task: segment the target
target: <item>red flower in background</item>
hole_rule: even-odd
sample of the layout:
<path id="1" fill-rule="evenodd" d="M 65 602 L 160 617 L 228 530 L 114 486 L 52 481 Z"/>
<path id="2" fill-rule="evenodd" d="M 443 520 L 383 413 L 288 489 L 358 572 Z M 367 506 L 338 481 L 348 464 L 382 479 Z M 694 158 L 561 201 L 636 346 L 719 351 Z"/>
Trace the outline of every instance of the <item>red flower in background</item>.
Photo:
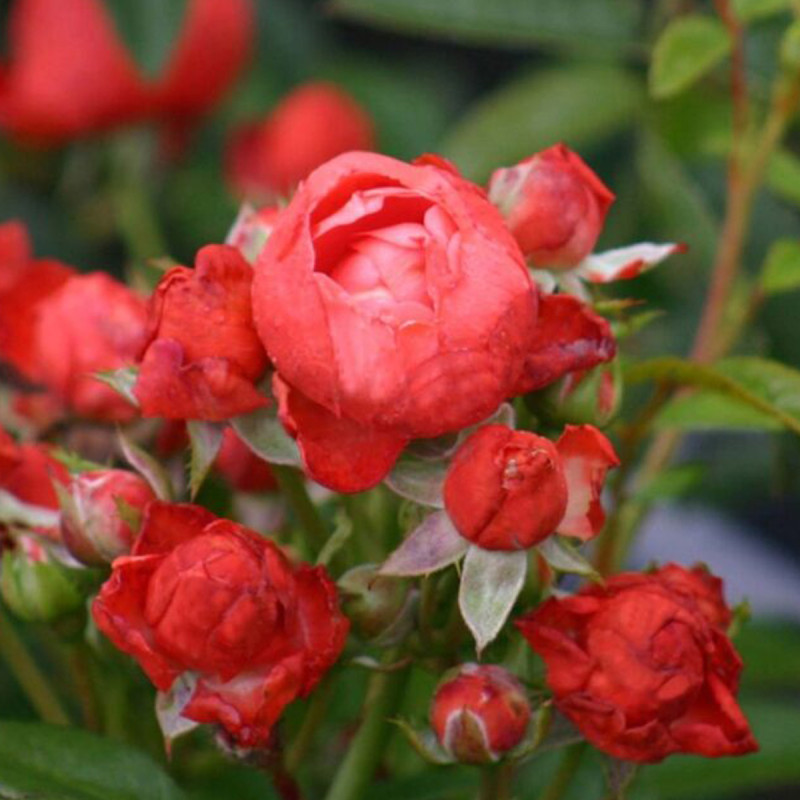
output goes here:
<path id="1" fill-rule="evenodd" d="M 270 540 L 196 506 L 167 504 L 155 501 L 149 507 L 132 555 L 115 560 L 111 577 L 104 585 L 92 608 L 95 622 L 117 647 L 133 656 L 158 688 L 166 692 L 182 672 L 196 673 L 198 683 L 181 715 L 197 722 L 221 724 L 240 746 L 251 747 L 266 744 L 270 730 L 288 703 L 309 693 L 342 652 L 349 625 L 339 609 L 336 589 L 323 567 L 292 566 Z"/>
<path id="2" fill-rule="evenodd" d="M 215 462 L 215 467 L 235 490 L 247 492 L 275 491 L 278 485 L 268 463 L 253 453 L 247 445 L 243 442 L 232 428 L 228 427 L 224 431 L 222 443 Z"/>
<path id="3" fill-rule="evenodd" d="M 492 413 L 517 384 L 535 330 L 536 295 L 518 249 L 498 214 L 479 189 L 447 169 L 429 163 L 409 165 L 378 154 L 350 153 L 335 158 L 308 176 L 280 217 L 256 265 L 253 300 L 257 329 L 278 371 L 282 418 L 296 436 L 312 477 L 339 491 L 359 491 L 382 480 L 409 439 L 436 436 L 475 423 Z"/>
<path id="4" fill-rule="evenodd" d="M 561 143 L 525 159 L 515 166 L 494 171 L 489 186 L 489 196 L 502 211 L 521 249 L 535 267 L 556 269 L 573 267 L 590 254 L 599 236 L 607 213 L 614 200 L 613 194 L 579 156 Z"/>
<path id="5" fill-rule="evenodd" d="M 233 133 L 226 156 L 228 180 L 237 193 L 245 196 L 269 200 L 290 194 L 294 187 L 312 171 L 335 156 L 348 151 L 373 149 L 376 141 L 370 116 L 346 93 L 334 85 L 325 83 L 308 83 L 294 90 L 262 121 L 245 125 Z"/>
<path id="6" fill-rule="evenodd" d="M 487 425 L 478 429 L 459 448 L 449 468 L 444 486 L 444 499 L 447 512 L 460 534 L 482 548 L 494 550 L 513 550 L 529 548 L 556 532 L 586 540 L 593 538 L 601 529 L 605 519 L 600 497 L 607 470 L 620 464 L 613 447 L 603 434 L 591 426 L 569 426 L 556 443 L 527 431 L 516 431 L 501 425 Z"/>
<path id="7" fill-rule="evenodd" d="M 252 35 L 251 0 L 190 0 L 184 25 L 164 74 L 151 83 L 143 76 L 115 30 L 113 17 L 100 0 L 18 0 L 12 5 L 8 36 L 10 53 L 0 81 L 0 126 L 17 138 L 39 144 L 58 144 L 89 134 L 133 123 L 150 116 L 162 116 L 185 123 L 208 111 L 232 83 L 247 56 Z"/>
<path id="8" fill-rule="evenodd" d="M 175 419 L 224 420 L 266 405 L 268 400 L 254 387 L 268 366 L 266 354 L 253 326 L 250 294 L 253 270 L 236 248 L 223 245 L 209 245 L 198 251 L 195 268 L 175 267 L 162 278 L 151 300 L 149 316 L 149 331 L 134 392 L 140 403 L 143 415 Z"/>
<path id="9" fill-rule="evenodd" d="M 677 751 L 712 757 L 748 754 L 758 748 L 736 698 L 742 662 L 720 624 L 730 618 L 719 582 L 699 567 L 690 571 L 673 563 L 651 574 L 627 573 L 610 578 L 604 585 L 591 584 L 572 597 L 549 600 L 516 623 L 547 667 L 547 680 L 560 710 L 575 723 L 587 739 L 599 749 L 621 759 L 643 763 L 654 763 Z"/>
<path id="10" fill-rule="evenodd" d="M 37 305 L 35 363 L 40 379 L 57 398 L 76 415 L 89 419 L 112 421 L 127 421 L 137 416 L 137 410 L 120 394 L 96 378 L 93 373 L 117 369 L 133 364 L 141 349 L 146 329 L 146 302 L 142 297 L 102 272 L 74 276 Z"/>

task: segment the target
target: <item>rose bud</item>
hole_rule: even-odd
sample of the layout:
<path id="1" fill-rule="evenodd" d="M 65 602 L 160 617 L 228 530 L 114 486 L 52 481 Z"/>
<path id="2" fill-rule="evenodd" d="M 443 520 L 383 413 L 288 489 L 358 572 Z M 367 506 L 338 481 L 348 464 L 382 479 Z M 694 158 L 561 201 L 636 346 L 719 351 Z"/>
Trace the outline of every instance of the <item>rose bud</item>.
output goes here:
<path id="1" fill-rule="evenodd" d="M 499 214 L 476 187 L 461 178 L 442 161 L 408 164 L 377 154 L 348 152 L 315 170 L 301 185 L 288 207 L 283 210 L 254 270 L 253 305 L 257 330 L 279 374 L 275 386 L 283 424 L 295 435 L 310 476 L 327 487 L 344 492 L 362 491 L 383 480 L 409 439 L 435 437 L 474 424 L 489 416 L 517 385 L 534 334 L 537 298 L 521 255 Z"/>
<path id="2" fill-rule="evenodd" d="M 313 170 L 330 159 L 347 151 L 373 149 L 375 142 L 373 124 L 368 114 L 344 91 L 330 83 L 308 83 L 294 90 L 262 121 L 245 125 L 233 133 L 226 156 L 228 181 L 237 194 L 269 201 L 290 194 L 294 187 Z"/>
<path id="3" fill-rule="evenodd" d="M 74 476 L 63 496 L 60 529 L 63 542 L 72 555 L 84 564 L 101 566 L 130 551 L 136 532 L 135 518 L 141 516 L 146 505 L 156 497 L 150 485 L 141 477 L 135 473 L 119 469 L 110 469 L 86 472 Z"/>
<path id="4" fill-rule="evenodd" d="M 28 622 L 50 623 L 79 611 L 83 608 L 87 596 L 81 588 L 81 570 L 71 569 L 54 560 L 47 549 L 32 535 L 17 536 L 15 548 L 3 552 L 0 568 L 0 592 L 5 603 L 19 618 Z"/>
<path id="5" fill-rule="evenodd" d="M 599 497 L 607 469 L 619 463 L 610 443 L 600 432 L 590 426 L 568 427 L 557 443 L 527 431 L 515 431 L 502 425 L 487 425 L 479 428 L 459 447 L 448 469 L 443 490 L 446 511 L 459 533 L 482 548 L 492 550 L 514 550 L 532 547 L 556 532 L 587 540 L 597 534 L 602 527 L 604 517 Z"/>
<path id="6" fill-rule="evenodd" d="M 373 639 L 388 629 L 397 620 L 405 605 L 408 594 L 408 584 L 393 577 L 378 576 L 379 567 L 371 564 L 364 564 L 351 569 L 339 579 L 338 586 L 343 595 L 342 607 L 345 614 L 354 624 L 361 635 L 368 639 Z"/>
<path id="7" fill-rule="evenodd" d="M 215 462 L 216 469 L 235 490 L 243 492 L 258 492 L 275 491 L 278 487 L 277 482 L 267 462 L 255 455 L 249 447 L 243 442 L 232 428 L 228 427 L 224 431 L 222 443 Z"/>
<path id="8" fill-rule="evenodd" d="M 36 358 L 43 381 L 60 400 L 78 416 L 99 421 L 128 421 L 137 416 L 137 410 L 120 394 L 96 378 L 94 373 L 117 369 L 132 364 L 140 351 L 145 333 L 146 317 L 146 303 L 137 293 L 103 273 L 75 275 L 39 304 L 36 332 Z"/>
<path id="9" fill-rule="evenodd" d="M 591 424 L 602 428 L 608 425 L 615 416 L 621 401 L 623 384 L 619 362 L 615 361 L 611 364 L 598 367 L 591 370 L 580 370 L 568 373 L 557 382 L 540 391 L 527 395 L 526 403 L 538 418 L 550 425 L 579 424 Z"/>
<path id="10" fill-rule="evenodd" d="M 530 706 L 523 687 L 513 675 L 501 667 L 490 665 L 466 664 L 460 667 L 456 676 L 445 680 L 436 690 L 431 709 L 431 723 L 440 743 L 448 753 L 461 762 L 479 764 L 493 762 L 520 743 L 525 734 L 531 715 Z"/>
<path id="11" fill-rule="evenodd" d="M 489 196 L 505 216 L 510 229 L 523 252 L 533 265 L 540 268 L 561 269 L 573 267 L 591 253 L 599 236 L 607 213 L 614 199 L 614 195 L 580 157 L 561 143 L 536 154 L 509 168 L 494 171 L 489 184 Z"/>
<path id="12" fill-rule="evenodd" d="M 556 705 L 596 748 L 619 759 L 641 763 L 656 763 L 672 753 L 691 753 L 708 757 L 742 755 L 759 749 L 736 699 L 742 662 L 730 641 L 718 624 L 720 607 L 725 607 L 720 582 L 674 564 L 650 574 L 626 573 L 612 577 L 603 584 L 589 584 L 576 595 L 562 599 L 551 599 L 519 620 L 516 624 L 547 667 L 547 682 L 554 694 Z"/>
<path id="13" fill-rule="evenodd" d="M 288 702 L 308 694 L 341 653 L 349 626 L 339 609 L 336 589 L 323 567 L 293 566 L 271 540 L 228 520 L 218 518 L 199 506 L 153 502 L 148 507 L 131 555 L 118 558 L 91 609 L 97 626 L 118 648 L 134 657 L 158 689 L 166 693 L 181 674 L 194 686 L 181 714 L 188 720 L 220 724 L 240 747 L 266 746 L 272 727 Z"/>
<path id="14" fill-rule="evenodd" d="M 222 421 L 266 405 L 269 401 L 256 390 L 255 383 L 263 376 L 268 364 L 266 354 L 253 326 L 250 297 L 252 269 L 237 249 L 226 245 L 209 245 L 198 251 L 195 269 L 180 266 L 169 270 L 160 282 L 152 297 L 149 312 L 149 328 L 137 382 L 134 389 L 144 417 Z"/>

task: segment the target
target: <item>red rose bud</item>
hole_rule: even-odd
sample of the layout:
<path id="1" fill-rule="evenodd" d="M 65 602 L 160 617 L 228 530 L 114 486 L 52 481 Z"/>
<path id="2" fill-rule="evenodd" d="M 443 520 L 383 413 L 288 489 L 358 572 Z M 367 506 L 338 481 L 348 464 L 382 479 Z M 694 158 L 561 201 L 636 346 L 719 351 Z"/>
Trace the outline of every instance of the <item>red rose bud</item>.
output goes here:
<path id="1" fill-rule="evenodd" d="M 562 144 L 558 144 L 526 159 L 513 167 L 496 170 L 489 183 L 489 197 L 501 210 L 522 251 L 535 267 L 550 269 L 563 269 L 575 266 L 593 251 L 614 196 L 580 157 Z"/>
<path id="2" fill-rule="evenodd" d="M 221 724 L 238 745 L 246 748 L 266 745 L 272 727 L 288 702 L 307 695 L 339 656 L 347 635 L 348 623 L 339 610 L 336 588 L 322 567 L 292 566 L 273 542 L 231 521 L 218 518 L 199 506 L 168 504 L 156 501 L 149 505 L 131 556 L 118 557 L 92 608 L 96 625 L 120 649 L 134 657 L 160 691 L 168 691 L 180 674 L 191 671 L 197 683 L 181 715 L 196 722 Z"/>
<path id="3" fill-rule="evenodd" d="M 149 315 L 149 332 L 134 393 L 140 403 L 143 416 L 171 419 L 193 419 L 221 421 L 266 405 L 268 400 L 257 391 L 255 384 L 264 373 L 268 364 L 266 354 L 253 326 L 250 294 L 253 270 L 237 249 L 226 245 L 208 245 L 198 252 L 194 270 L 181 266 L 169 270 L 159 283 L 151 300 Z"/>
<path id="4" fill-rule="evenodd" d="M 561 460 L 555 445 L 547 439 L 526 431 L 515 431 L 501 425 L 487 425 L 480 428 L 467 439 L 458 450 L 448 470 L 444 486 L 445 507 L 454 525 L 463 536 L 484 549 L 499 550 L 526 549 L 545 539 L 555 531 L 567 508 L 567 485 Z"/>
<path id="5" fill-rule="evenodd" d="M 36 359 L 42 380 L 61 401 L 76 414 L 87 419 L 106 421 L 127 421 L 137 416 L 137 410 L 117 392 L 96 378 L 94 373 L 117 369 L 132 364 L 140 351 L 145 334 L 146 316 L 146 301 L 132 290 L 103 273 L 75 275 L 39 304 L 36 331 Z"/>
<path id="6" fill-rule="evenodd" d="M 392 626 L 404 609 L 408 592 L 408 586 L 406 582 L 393 577 L 378 576 L 379 566 L 367 564 L 352 568 L 339 579 L 338 585 L 343 597 L 343 611 L 354 624 L 361 635 L 368 639 L 375 638 Z"/>
<path id="7" fill-rule="evenodd" d="M 50 623 L 79 611 L 83 608 L 86 598 L 86 592 L 82 590 L 81 570 L 71 569 L 54 560 L 47 549 L 33 536 L 24 535 L 17 538 L 15 548 L 4 550 L 0 567 L 0 593 L 7 606 L 20 618 L 28 622 Z"/>
<path id="8" fill-rule="evenodd" d="M 226 156 L 228 180 L 238 194 L 268 200 L 290 194 L 294 187 L 313 170 L 335 156 L 348 151 L 373 149 L 375 142 L 373 124 L 368 114 L 345 92 L 332 84 L 322 83 L 309 83 L 294 90 L 262 121 L 241 127 L 232 136 Z"/>
<path id="9" fill-rule="evenodd" d="M 548 681 L 558 707 L 595 747 L 617 758 L 640 763 L 656 763 L 672 753 L 691 753 L 708 757 L 740 755 L 759 749 L 736 699 L 742 661 L 718 623 L 724 606 L 720 582 L 701 572 L 670 565 L 650 574 L 627 573 L 613 577 L 604 584 L 590 584 L 570 598 L 551 599 L 516 623 L 533 648 L 545 660 Z"/>
<path id="10" fill-rule="evenodd" d="M 136 517 L 140 517 L 148 503 L 157 498 L 149 485 L 140 475 L 124 470 L 110 469 L 82 473 L 73 478 L 63 497 L 60 531 L 63 542 L 74 558 L 88 565 L 103 565 L 129 552 L 137 530 Z"/>
<path id="11" fill-rule="evenodd" d="M 431 710 L 431 723 L 440 742 L 446 751 L 461 762 L 476 764 L 493 762 L 521 742 L 532 714 L 524 689 L 517 679 L 503 668 L 492 665 L 465 664 L 460 667 L 457 675 L 440 684 L 435 693 Z"/>
<path id="12" fill-rule="evenodd" d="M 256 327 L 279 374 L 275 387 L 283 423 L 295 435 L 310 477 L 337 491 L 359 492 L 383 480 L 409 439 L 435 437 L 474 424 L 489 416 L 516 386 L 534 335 L 537 299 L 521 255 L 497 211 L 479 190 L 438 160 L 410 165 L 378 154 L 349 152 L 316 169 L 301 185 L 288 207 L 282 211 L 254 269 L 253 304 Z"/>
<path id="13" fill-rule="evenodd" d="M 558 426 L 566 424 L 588 424 L 604 427 L 610 423 L 615 416 L 620 405 L 623 386 L 619 362 L 615 361 L 608 365 L 597 367 L 591 370 L 581 370 L 569 373 L 555 383 L 540 391 L 527 395 L 525 399 L 528 406 L 539 418 L 548 424 Z"/>
<path id="14" fill-rule="evenodd" d="M 539 543 L 555 532 L 587 540 L 599 533 L 605 520 L 600 495 L 607 470 L 619 463 L 613 448 L 601 433 L 591 426 L 568 427 L 556 443 L 528 431 L 515 431 L 501 425 L 486 425 L 474 432 L 458 449 L 449 467 L 444 485 L 444 500 L 447 513 L 460 534 L 482 548 L 490 550 L 509 550 L 526 549 Z"/>
<path id="15" fill-rule="evenodd" d="M 279 487 L 268 463 L 254 454 L 250 448 L 243 442 L 232 428 L 226 428 L 223 435 L 223 440 L 215 462 L 216 469 L 235 490 L 245 492 L 259 492 L 274 491 Z"/>

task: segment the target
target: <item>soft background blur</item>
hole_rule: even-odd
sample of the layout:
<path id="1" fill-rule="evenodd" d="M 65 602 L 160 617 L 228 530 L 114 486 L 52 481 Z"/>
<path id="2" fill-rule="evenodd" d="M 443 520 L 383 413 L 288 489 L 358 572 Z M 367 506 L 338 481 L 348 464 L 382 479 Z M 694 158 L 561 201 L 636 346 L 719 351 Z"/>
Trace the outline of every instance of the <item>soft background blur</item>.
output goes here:
<path id="1" fill-rule="evenodd" d="M 223 239 L 238 207 L 222 180 L 222 154 L 226 136 L 235 124 L 265 114 L 290 89 L 307 80 L 329 79 L 349 91 L 375 118 L 381 151 L 405 159 L 433 150 L 451 158 L 469 178 L 483 183 L 493 168 L 512 163 L 560 140 L 578 151 L 618 195 L 600 245 L 611 247 L 642 240 L 688 242 L 690 251 L 616 292 L 645 300 L 665 314 L 625 344 L 625 356 L 685 354 L 695 330 L 724 201 L 726 148 L 730 138 L 729 82 L 723 68 L 675 99 L 658 102 L 647 96 L 647 68 L 655 35 L 674 14 L 711 5 L 687 0 L 393 0 L 258 0 L 258 45 L 254 61 L 222 108 L 200 128 L 179 164 L 148 176 L 147 192 L 156 209 L 172 258 L 189 263 L 198 246 Z M 737 640 L 746 661 L 744 701 L 764 750 L 756 757 L 718 762 L 679 757 L 644 772 L 631 796 L 644 799 L 797 798 L 800 780 L 800 441 L 791 435 L 742 430 L 698 432 L 689 439 L 681 456 L 689 465 L 669 504 L 656 515 L 635 558 L 704 560 L 727 579 L 733 599 L 749 594 L 756 618 Z M 91 140 L 57 151 L 31 152 L 5 141 L 0 144 L 0 218 L 19 217 L 29 225 L 37 253 L 56 256 L 82 268 L 124 273 L 129 256 L 114 222 L 113 190 Z M 745 266 L 755 271 L 776 239 L 800 237 L 800 159 L 786 149 L 770 168 L 769 187 L 758 197 Z M 786 293 L 768 301 L 739 353 L 765 355 L 800 367 L 799 293 Z M 469 770 L 447 769 L 419 774 L 422 764 L 406 747 L 396 754 L 408 776 L 381 790 L 383 800 L 454 798 L 464 796 L 475 777 Z M 748 36 L 748 77 L 756 96 L 767 97 L 786 14 L 757 17 Z M 262 777 L 244 770 L 237 779 L 236 800 L 270 797 Z M 600 798 L 600 772 L 591 763 L 567 797 Z M 548 779 L 552 763 L 546 757 L 528 766 L 531 794 Z M 741 1 L 734 5 L 779 8 L 786 3 Z M 209 783 L 200 796 L 221 796 Z M 642 400 L 630 392 L 628 404 Z"/>

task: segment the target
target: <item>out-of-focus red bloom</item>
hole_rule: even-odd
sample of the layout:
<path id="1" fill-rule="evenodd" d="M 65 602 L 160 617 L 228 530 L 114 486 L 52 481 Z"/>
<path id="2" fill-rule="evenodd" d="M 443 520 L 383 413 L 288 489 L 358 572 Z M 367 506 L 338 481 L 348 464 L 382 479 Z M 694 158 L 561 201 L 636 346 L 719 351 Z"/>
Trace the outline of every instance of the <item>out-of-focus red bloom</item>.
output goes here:
<path id="1" fill-rule="evenodd" d="M 440 742 L 447 752 L 460 761 L 468 763 L 485 763 L 497 760 L 500 756 L 519 744 L 525 734 L 531 714 L 530 706 L 522 686 L 516 678 L 505 669 L 492 665 L 465 664 L 460 667 L 457 675 L 440 684 L 435 693 L 431 709 L 431 723 Z"/>
<path id="2" fill-rule="evenodd" d="M 233 133 L 226 156 L 228 180 L 236 192 L 244 196 L 268 199 L 289 194 L 297 184 L 313 170 L 335 156 L 348 151 L 373 149 L 375 142 L 372 122 L 368 114 L 346 93 L 334 85 L 326 83 L 308 83 L 294 90 L 262 121 L 245 125 Z"/>
<path id="3" fill-rule="evenodd" d="M 141 349 L 146 330 L 146 301 L 132 290 L 103 273 L 93 273 L 73 277 L 37 305 L 35 361 L 40 379 L 66 406 L 79 416 L 89 419 L 112 421 L 127 421 L 137 416 L 137 410 L 120 394 L 94 377 L 94 373 L 118 369 L 133 364 Z"/>
<path id="4" fill-rule="evenodd" d="M 74 557 L 87 565 L 102 565 L 130 551 L 135 533 L 126 517 L 125 513 L 141 514 L 148 503 L 156 498 L 151 486 L 140 476 L 130 471 L 118 469 L 86 471 L 73 477 L 68 486 L 62 510 L 60 528 L 62 541 Z"/>
<path id="5" fill-rule="evenodd" d="M 216 104 L 235 78 L 247 56 L 252 37 L 251 0 L 190 0 L 183 28 L 162 76 L 151 81 L 143 76 L 115 30 L 113 19 L 101 0 L 17 0 L 12 7 L 9 28 L 10 55 L 0 78 L 0 126 L 21 140 L 38 144 L 51 145 L 119 126 L 135 123 L 148 116 L 161 116 L 185 126 Z"/>
<path id="6" fill-rule="evenodd" d="M 337 658 L 345 642 L 349 624 L 339 610 L 336 588 L 322 567 L 292 566 L 271 541 L 237 524 L 217 517 L 197 506 L 165 504 L 155 500 L 149 507 L 132 555 L 115 560 L 111 577 L 103 586 L 92 610 L 96 623 L 118 648 L 132 655 L 159 689 L 166 692 L 180 674 L 190 670 L 197 678 L 196 688 L 181 715 L 197 722 L 221 724 L 240 746 L 251 747 L 263 745 L 284 707 L 294 699 L 308 694 Z"/>
<path id="7" fill-rule="evenodd" d="M 600 496 L 607 470 L 619 463 L 612 446 L 603 434 L 591 426 L 569 426 L 555 444 L 545 438 L 526 431 L 515 431 L 502 425 L 486 425 L 478 429 L 459 448 L 448 470 L 444 486 L 445 507 L 454 525 L 463 536 L 483 548 L 493 550 L 512 550 L 529 548 L 556 532 L 588 540 L 600 532 L 605 519 Z"/>
<path id="8" fill-rule="evenodd" d="M 250 296 L 252 269 L 236 248 L 223 245 L 209 245 L 198 251 L 195 269 L 175 267 L 164 276 L 152 297 L 149 314 L 149 331 L 134 392 L 141 405 L 143 415 L 175 419 L 224 420 L 266 405 L 268 400 L 256 390 L 255 384 L 264 373 L 268 364 L 266 354 L 253 326 Z"/>
<path id="9" fill-rule="evenodd" d="M 216 468 L 236 491 L 253 492 L 273 491 L 277 489 L 277 483 L 268 463 L 254 454 L 250 449 L 239 437 L 233 429 L 229 427 L 224 431 L 222 444 L 215 463 Z"/>
<path id="10" fill-rule="evenodd" d="M 521 249 L 535 267 L 552 269 L 572 268 L 590 254 L 598 238 L 614 195 L 580 157 L 561 143 L 532 156 L 512 167 L 494 171 L 489 186 L 490 199 L 501 209 Z"/>
<path id="11" fill-rule="evenodd" d="M 0 225 L 0 361 L 10 364 L 22 376 L 32 382 L 38 382 L 42 378 L 35 352 L 37 311 L 42 301 L 62 286 L 75 272 L 69 267 L 51 259 L 33 259 L 30 240 L 24 225 L 14 220 Z"/>
<path id="12" fill-rule="evenodd" d="M 253 300 L 257 329 L 278 371 L 284 390 L 281 409 L 286 426 L 295 433 L 311 477 L 338 491 L 359 491 L 384 478 L 409 438 L 437 436 L 479 421 L 493 412 L 519 382 L 524 359 L 534 336 L 537 298 L 518 249 L 497 212 L 478 189 L 448 169 L 426 162 L 414 166 L 372 153 L 350 153 L 335 158 L 311 174 L 276 221 L 275 228 L 256 265 Z"/>
<path id="13" fill-rule="evenodd" d="M 557 706 L 597 748 L 620 759 L 643 763 L 656 763 L 672 753 L 693 753 L 709 757 L 740 755 L 755 751 L 758 747 L 736 699 L 742 662 L 719 623 L 725 616 L 720 584 L 701 571 L 670 565 L 652 574 L 627 573 L 610 578 L 604 585 L 591 584 L 572 597 L 551 599 L 518 621 L 518 627 L 547 666 L 547 681 L 554 694 Z"/>

